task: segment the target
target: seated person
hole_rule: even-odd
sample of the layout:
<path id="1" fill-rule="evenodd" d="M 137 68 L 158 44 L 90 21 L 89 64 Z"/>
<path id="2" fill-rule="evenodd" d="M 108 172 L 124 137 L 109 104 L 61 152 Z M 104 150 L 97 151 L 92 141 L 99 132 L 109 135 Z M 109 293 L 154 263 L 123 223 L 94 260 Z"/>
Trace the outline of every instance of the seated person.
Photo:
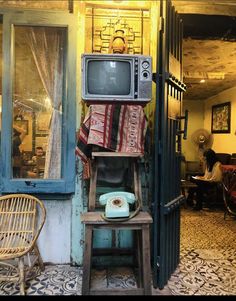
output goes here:
<path id="1" fill-rule="evenodd" d="M 32 178 L 36 178 L 37 177 L 37 171 L 38 173 L 37 166 L 37 159 L 39 158 L 43 158 L 44 156 L 44 152 L 42 147 L 38 146 L 39 147 L 36 147 L 35 155 L 32 157 L 32 161 L 35 165 L 35 166 L 32 171 L 28 171 L 27 174 L 28 177 Z M 38 177 L 42 178 L 43 177 L 43 173 L 41 171 L 39 175 L 38 176 Z"/>
<path id="2" fill-rule="evenodd" d="M 203 156 L 206 161 L 206 167 L 204 175 L 202 176 L 191 177 L 191 181 L 197 184 L 197 187 L 191 188 L 190 187 L 189 193 L 187 199 L 187 204 L 191 205 L 192 203 L 193 205 L 193 197 L 196 192 L 196 203 L 194 207 L 192 208 L 195 210 L 201 210 L 202 208 L 204 192 L 208 191 L 210 189 L 215 186 L 220 182 L 222 181 L 222 171 L 221 164 L 218 160 L 216 154 L 212 149 L 209 149 L 204 152 Z"/>
<path id="3" fill-rule="evenodd" d="M 38 155 L 40 157 L 44 156 L 44 152 L 42 147 L 38 146 L 37 148 L 36 146 L 36 151 L 34 156 L 32 157 L 32 161 L 35 162 L 36 162 Z"/>

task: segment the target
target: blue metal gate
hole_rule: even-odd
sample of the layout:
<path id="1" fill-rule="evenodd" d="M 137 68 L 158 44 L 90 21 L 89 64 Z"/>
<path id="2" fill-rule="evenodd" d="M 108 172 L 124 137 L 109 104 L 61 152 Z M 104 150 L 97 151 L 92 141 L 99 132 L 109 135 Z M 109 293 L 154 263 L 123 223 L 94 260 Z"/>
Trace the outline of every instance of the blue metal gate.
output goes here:
<path id="1" fill-rule="evenodd" d="M 157 66 L 157 73 L 155 79 L 157 89 L 156 98 L 155 133 L 154 157 L 153 194 L 153 218 L 154 222 L 153 227 L 153 269 L 154 273 L 153 282 L 154 287 L 163 288 L 179 263 L 180 253 L 180 205 L 184 198 L 181 194 L 180 183 L 181 135 L 184 131 L 181 130 L 182 122 L 185 118 L 185 137 L 186 133 L 187 116 L 181 116 L 181 104 L 183 92 L 185 91 L 185 86 L 182 81 L 182 23 L 174 8 L 169 0 L 160 0 L 160 24 L 158 33 Z"/>

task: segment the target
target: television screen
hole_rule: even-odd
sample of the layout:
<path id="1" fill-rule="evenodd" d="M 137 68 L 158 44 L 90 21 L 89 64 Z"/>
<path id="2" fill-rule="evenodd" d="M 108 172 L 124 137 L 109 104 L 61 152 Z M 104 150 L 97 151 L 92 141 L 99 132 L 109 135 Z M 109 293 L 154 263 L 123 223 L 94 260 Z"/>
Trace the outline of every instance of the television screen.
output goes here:
<path id="1" fill-rule="evenodd" d="M 87 68 L 88 68 L 87 77 L 87 92 L 92 95 L 130 95 L 131 91 L 131 65 L 130 61 L 114 60 L 89 60 Z"/>
<path id="2" fill-rule="evenodd" d="M 151 100 L 152 94 L 152 60 L 151 56 L 130 54 L 108 54 L 96 53 L 86 54 L 87 53 L 81 55 L 81 64 L 82 78 L 81 82 L 82 86 L 82 99 L 89 104 L 101 103 L 108 103 L 119 102 L 133 104 L 145 104 Z"/>

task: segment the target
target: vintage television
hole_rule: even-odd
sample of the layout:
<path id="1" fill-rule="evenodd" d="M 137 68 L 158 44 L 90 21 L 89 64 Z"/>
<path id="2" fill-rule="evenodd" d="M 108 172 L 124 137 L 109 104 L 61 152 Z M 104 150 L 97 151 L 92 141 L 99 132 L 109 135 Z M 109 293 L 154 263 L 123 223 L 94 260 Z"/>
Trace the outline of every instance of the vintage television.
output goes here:
<path id="1" fill-rule="evenodd" d="M 119 54 L 82 54 L 82 98 L 87 104 L 98 103 L 114 103 L 145 104 L 151 100 L 152 92 L 152 60 L 150 56 L 141 55 Z"/>

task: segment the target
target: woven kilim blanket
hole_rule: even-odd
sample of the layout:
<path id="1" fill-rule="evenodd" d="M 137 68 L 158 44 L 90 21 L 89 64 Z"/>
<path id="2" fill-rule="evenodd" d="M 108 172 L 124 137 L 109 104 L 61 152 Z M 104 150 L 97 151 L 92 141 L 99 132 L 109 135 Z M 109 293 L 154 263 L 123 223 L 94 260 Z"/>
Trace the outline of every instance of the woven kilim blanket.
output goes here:
<path id="1" fill-rule="evenodd" d="M 90 106 L 79 132 L 76 150 L 76 154 L 80 156 L 83 163 L 87 164 L 90 157 L 92 144 L 115 152 L 140 153 L 144 153 L 144 143 L 147 126 L 147 120 L 142 106 L 138 105 L 105 104 L 90 105 Z"/>

